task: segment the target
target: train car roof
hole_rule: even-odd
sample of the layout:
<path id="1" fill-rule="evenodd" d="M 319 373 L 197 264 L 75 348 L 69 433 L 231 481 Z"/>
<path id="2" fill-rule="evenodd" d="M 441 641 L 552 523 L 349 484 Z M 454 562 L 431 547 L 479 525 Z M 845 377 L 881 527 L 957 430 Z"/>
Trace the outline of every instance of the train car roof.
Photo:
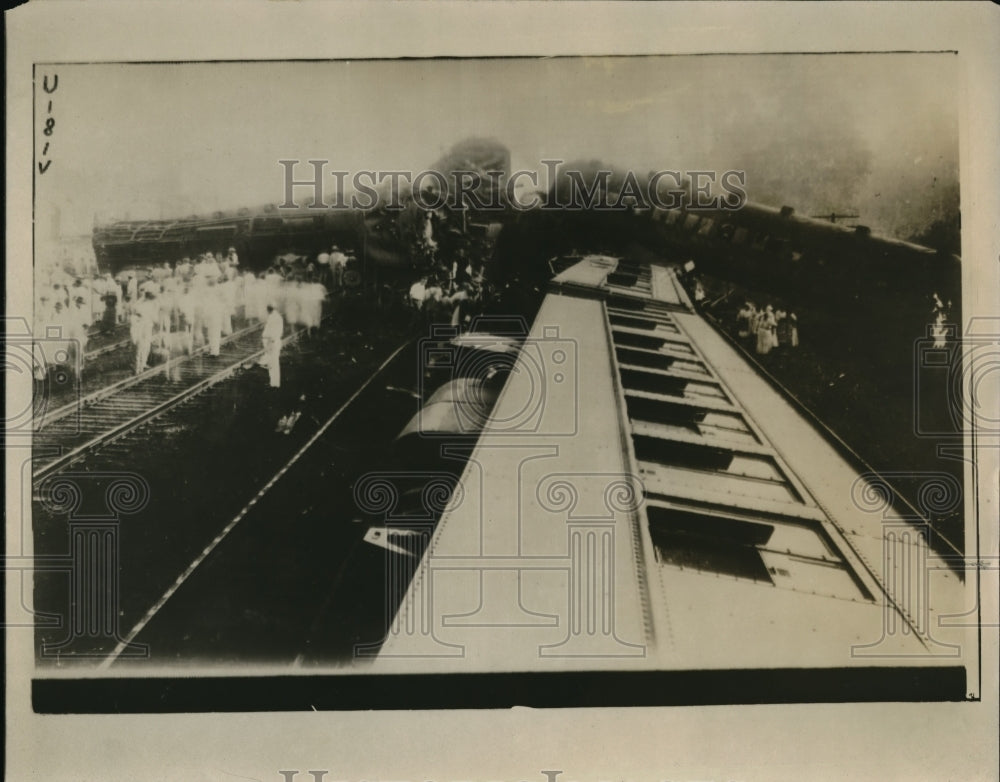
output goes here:
<path id="1" fill-rule="evenodd" d="M 673 269 L 587 257 L 557 276 L 408 590 L 374 667 L 382 671 L 444 672 L 590 670 L 749 671 L 767 669 L 859 670 L 960 665 L 972 642 L 964 627 L 943 627 L 939 619 L 973 599 L 954 569 L 924 543 L 922 519 L 882 502 L 878 476 L 862 474 L 825 436 L 742 358 L 692 307 Z"/>

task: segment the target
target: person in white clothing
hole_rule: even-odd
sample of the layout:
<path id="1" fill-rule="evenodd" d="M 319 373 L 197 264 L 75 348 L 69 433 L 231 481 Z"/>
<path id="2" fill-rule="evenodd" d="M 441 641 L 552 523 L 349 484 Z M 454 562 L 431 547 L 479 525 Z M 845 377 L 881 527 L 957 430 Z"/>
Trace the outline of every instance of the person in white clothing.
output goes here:
<path id="1" fill-rule="evenodd" d="M 138 296 L 138 282 L 134 273 L 129 273 L 126 289 L 126 299 L 130 307 L 134 307 L 136 304 Z"/>
<path id="2" fill-rule="evenodd" d="M 757 334 L 756 352 L 760 355 L 767 355 L 776 344 L 776 329 L 777 325 L 772 305 L 767 305 L 760 318 Z"/>
<path id="3" fill-rule="evenodd" d="M 947 330 L 945 324 L 945 315 L 942 310 L 936 317 L 932 329 L 931 334 L 934 339 L 933 347 L 937 349 L 945 348 L 947 345 Z"/>
<path id="4" fill-rule="evenodd" d="M 334 245 L 329 257 L 330 271 L 332 279 L 332 283 L 334 291 L 342 291 L 344 284 L 344 274 L 348 259 L 346 255 L 340 251 L 338 247 Z"/>
<path id="5" fill-rule="evenodd" d="M 409 292 L 410 303 L 418 310 L 422 308 L 426 292 L 427 276 L 425 275 L 411 285 Z"/>
<path id="6" fill-rule="evenodd" d="M 267 304 L 268 315 L 262 335 L 264 353 L 261 363 L 267 367 L 269 371 L 270 387 L 275 388 L 280 388 L 280 358 L 281 342 L 284 329 L 284 320 L 273 304 Z"/>
<path id="7" fill-rule="evenodd" d="M 203 301 L 205 322 L 210 356 L 220 356 L 223 322 L 223 313 L 224 303 L 221 299 L 220 292 L 213 279 L 209 278 Z"/>
<path id="8" fill-rule="evenodd" d="M 233 320 L 235 313 L 235 284 L 233 280 L 227 277 L 220 277 L 217 287 L 219 295 L 221 336 L 230 336 L 233 332 Z"/>
<path id="9" fill-rule="evenodd" d="M 158 306 L 151 291 L 147 291 L 143 300 L 138 302 L 132 313 L 131 326 L 131 338 L 136 347 L 135 374 L 141 374 L 147 367 L 152 345 L 153 328 Z"/>

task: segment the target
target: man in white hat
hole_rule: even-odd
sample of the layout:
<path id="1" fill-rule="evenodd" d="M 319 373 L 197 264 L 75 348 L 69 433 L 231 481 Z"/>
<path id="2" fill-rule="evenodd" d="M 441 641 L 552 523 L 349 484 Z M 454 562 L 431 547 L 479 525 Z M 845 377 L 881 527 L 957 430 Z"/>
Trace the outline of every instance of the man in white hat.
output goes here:
<path id="1" fill-rule="evenodd" d="M 262 334 L 262 341 L 264 350 L 261 363 L 268 368 L 270 385 L 273 388 L 280 388 L 280 356 L 281 344 L 284 328 L 284 320 L 272 302 L 267 304 L 267 310 L 268 314 Z"/>

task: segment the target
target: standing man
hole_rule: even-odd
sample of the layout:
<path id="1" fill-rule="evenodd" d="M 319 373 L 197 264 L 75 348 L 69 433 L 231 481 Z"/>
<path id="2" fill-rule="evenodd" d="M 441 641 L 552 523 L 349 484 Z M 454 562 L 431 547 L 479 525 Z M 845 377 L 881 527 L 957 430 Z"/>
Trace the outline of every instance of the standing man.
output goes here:
<path id="1" fill-rule="evenodd" d="M 318 281 L 322 284 L 329 290 L 332 284 L 332 276 L 330 270 L 330 253 L 323 252 L 318 254 L 316 261 L 318 273 Z"/>
<path id="2" fill-rule="evenodd" d="M 102 321 L 102 333 L 109 335 L 113 333 L 118 319 L 118 310 L 121 293 L 120 288 L 113 278 L 110 273 L 105 275 L 103 282 L 103 294 L 102 299 L 105 305 Z"/>
<path id="3" fill-rule="evenodd" d="M 136 347 L 135 375 L 141 374 L 147 367 L 152 345 L 153 329 L 157 305 L 152 291 L 146 290 L 144 299 L 137 303 L 131 314 L 131 338 Z"/>
<path id="4" fill-rule="evenodd" d="M 126 288 L 126 300 L 130 308 L 134 308 L 137 304 L 138 292 L 138 282 L 134 272 L 129 272 Z"/>
<path id="5" fill-rule="evenodd" d="M 215 278 L 209 277 L 208 284 L 203 301 L 205 322 L 210 356 L 220 356 L 223 323 L 223 313 L 224 303 L 221 299 L 220 292 L 215 283 Z"/>
<path id="6" fill-rule="evenodd" d="M 336 291 L 342 291 L 344 282 L 343 281 L 344 273 L 348 258 L 336 245 L 334 245 L 330 254 L 330 259 L 329 259 L 331 275 L 333 279 L 333 289 Z"/>
<path id="7" fill-rule="evenodd" d="M 262 362 L 269 370 L 270 387 L 275 388 L 280 388 L 280 354 L 284 325 L 283 317 L 270 302 L 267 306 L 268 314 L 262 336 L 264 351 Z"/>

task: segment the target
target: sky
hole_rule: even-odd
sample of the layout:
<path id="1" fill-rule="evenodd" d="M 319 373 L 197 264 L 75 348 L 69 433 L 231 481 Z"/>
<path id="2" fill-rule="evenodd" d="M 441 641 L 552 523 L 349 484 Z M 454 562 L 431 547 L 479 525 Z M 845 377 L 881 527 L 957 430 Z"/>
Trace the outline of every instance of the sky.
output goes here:
<path id="1" fill-rule="evenodd" d="M 36 126 L 55 118 L 52 136 L 37 134 L 36 163 L 47 140 L 50 169 L 36 176 L 36 220 L 48 227 L 56 210 L 62 235 L 89 233 L 95 220 L 173 217 L 282 202 L 284 183 L 280 159 L 329 159 L 330 169 L 423 170 L 455 143 L 469 137 L 494 138 L 510 148 L 513 168 L 543 171 L 542 158 L 601 160 L 624 169 L 746 170 L 750 200 L 795 207 L 799 213 L 855 212 L 878 233 L 906 237 L 958 198 L 958 66 L 952 54 L 880 54 L 876 55 L 777 55 L 145 64 L 40 65 L 36 72 Z M 42 75 L 58 74 L 58 88 L 51 95 L 41 92 Z"/>

